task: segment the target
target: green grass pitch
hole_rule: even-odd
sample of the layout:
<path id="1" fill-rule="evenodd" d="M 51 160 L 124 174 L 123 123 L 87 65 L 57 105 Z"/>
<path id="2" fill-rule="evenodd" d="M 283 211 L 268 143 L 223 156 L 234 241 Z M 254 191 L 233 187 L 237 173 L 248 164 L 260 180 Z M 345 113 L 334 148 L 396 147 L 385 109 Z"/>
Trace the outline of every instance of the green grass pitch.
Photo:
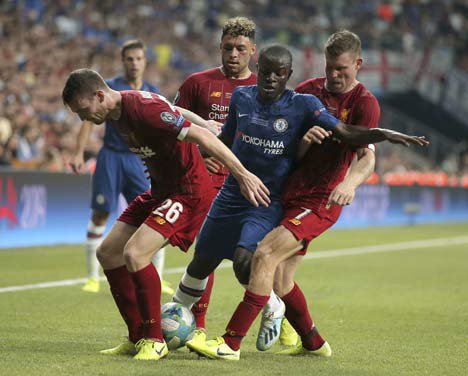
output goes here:
<path id="1" fill-rule="evenodd" d="M 105 282 L 98 294 L 83 293 L 78 285 L 9 292 L 1 292 L 4 287 L 84 277 L 85 271 L 83 246 L 58 246 L 0 251 L 0 375 L 211 375 L 468 375 L 468 223 L 460 224 L 331 231 L 313 243 L 309 254 L 320 251 L 443 238 L 448 240 L 446 245 L 430 244 L 426 247 L 357 255 L 304 259 L 299 269 L 297 279 L 307 298 L 315 322 L 323 337 L 328 340 L 334 352 L 331 359 L 279 356 L 273 351 L 262 353 L 255 350 L 255 339 L 258 327 L 258 320 L 242 344 L 241 362 L 225 362 L 200 359 L 184 350 L 172 351 L 167 358 L 159 362 L 138 362 L 126 357 L 98 355 L 98 350 L 113 346 L 126 334 Z M 229 267 L 217 271 L 213 296 L 207 319 L 208 335 L 222 334 L 224 327 L 243 294 Z M 166 256 L 168 269 L 186 265 L 191 256 L 170 249 Z M 175 286 L 182 274 L 171 272 L 164 277 Z M 449 245 L 449 239 L 462 239 L 456 244 Z"/>

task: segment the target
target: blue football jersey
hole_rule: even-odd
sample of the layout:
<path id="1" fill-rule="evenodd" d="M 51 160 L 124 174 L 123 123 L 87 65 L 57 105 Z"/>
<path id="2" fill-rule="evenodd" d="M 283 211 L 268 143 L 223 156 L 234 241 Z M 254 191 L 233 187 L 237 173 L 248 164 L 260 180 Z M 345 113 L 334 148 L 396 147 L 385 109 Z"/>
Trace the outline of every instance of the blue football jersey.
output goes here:
<path id="1" fill-rule="evenodd" d="M 124 152 L 130 152 L 128 147 L 112 124 L 113 120 L 107 120 L 105 125 L 104 146 L 109 148 L 115 151 Z M 111 89 L 120 91 L 125 90 L 132 90 L 131 86 L 126 82 L 123 76 L 118 76 L 106 81 L 107 84 Z M 159 89 L 155 86 L 143 80 L 142 86 L 139 90 L 143 91 L 147 91 L 159 94 Z"/>
<path id="2" fill-rule="evenodd" d="M 260 178 L 270 191 L 271 198 L 275 200 L 279 199 L 286 179 L 296 161 L 300 139 L 315 124 L 331 131 L 340 121 L 329 114 L 324 106 L 318 98 L 309 94 L 299 94 L 292 90 L 286 90 L 278 100 L 270 104 L 264 104 L 259 101 L 257 85 L 240 87 L 235 90 L 232 96 L 228 117 L 222 131 L 223 136 L 232 141 L 232 150 L 246 168 Z M 236 180 L 230 175 L 221 190 L 218 198 L 229 206 L 245 205 L 247 201 L 243 198 Z"/>

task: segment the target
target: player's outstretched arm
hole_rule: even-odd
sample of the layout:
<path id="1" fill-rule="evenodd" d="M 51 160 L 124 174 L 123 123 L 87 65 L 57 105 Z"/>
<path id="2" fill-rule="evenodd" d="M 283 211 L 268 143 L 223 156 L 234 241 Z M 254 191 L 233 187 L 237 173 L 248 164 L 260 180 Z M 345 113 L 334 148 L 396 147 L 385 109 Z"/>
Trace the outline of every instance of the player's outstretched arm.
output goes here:
<path id="1" fill-rule="evenodd" d="M 268 189 L 257 176 L 251 173 L 245 168 L 234 154 L 215 136 L 207 130 L 192 123 L 184 140 L 185 141 L 194 142 L 199 144 L 206 152 L 222 162 L 238 182 L 241 192 L 248 201 L 258 208 L 260 204 L 267 207 L 270 202 L 269 193 Z"/>
<path id="2" fill-rule="evenodd" d="M 84 151 L 89 138 L 89 136 L 93 127 L 93 123 L 88 121 L 83 121 L 80 129 L 78 135 L 77 145 L 74 153 L 70 159 L 68 163 L 72 170 L 76 174 L 80 174 L 84 165 Z"/>
<path id="3" fill-rule="evenodd" d="M 379 128 L 374 128 L 370 129 L 362 126 L 352 126 L 339 122 L 332 130 L 335 136 L 351 145 L 358 145 L 376 143 L 386 141 L 397 144 L 401 144 L 405 146 L 409 146 L 412 144 L 422 146 L 427 146 L 429 143 L 424 136 L 413 136 L 387 129 Z"/>
<path id="4" fill-rule="evenodd" d="M 328 200 L 327 207 L 331 205 L 341 205 L 339 206 L 349 205 L 353 200 L 355 195 L 355 191 L 359 185 L 365 182 L 373 172 L 375 167 L 375 152 L 368 148 L 361 148 L 357 150 L 357 156 L 352 162 L 348 170 L 346 177 L 335 188 L 331 193 Z"/>
<path id="5" fill-rule="evenodd" d="M 193 123 L 207 129 L 216 136 L 221 132 L 222 123 L 212 120 L 206 120 L 202 118 L 198 115 L 189 110 L 182 107 L 174 106 L 182 115 L 186 119 L 192 123 Z"/>

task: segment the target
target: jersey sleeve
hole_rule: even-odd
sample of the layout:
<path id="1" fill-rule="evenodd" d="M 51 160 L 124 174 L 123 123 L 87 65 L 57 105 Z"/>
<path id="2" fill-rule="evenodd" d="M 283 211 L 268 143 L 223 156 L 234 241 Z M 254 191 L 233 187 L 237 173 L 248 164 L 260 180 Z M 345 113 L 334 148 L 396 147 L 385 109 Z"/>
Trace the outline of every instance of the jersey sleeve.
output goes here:
<path id="1" fill-rule="evenodd" d="M 230 102 L 228 115 L 222 129 L 220 136 L 223 139 L 233 141 L 235 136 L 235 133 L 237 129 L 237 111 L 239 96 L 238 91 L 236 88 L 231 98 L 231 102 Z"/>
<path id="2" fill-rule="evenodd" d="M 140 120 L 143 125 L 167 133 L 171 134 L 179 140 L 182 141 L 186 136 L 191 123 L 184 118 L 163 96 L 156 94 L 151 95 L 149 92 L 139 92 L 142 98 L 147 100 L 140 101 L 139 110 Z"/>
<path id="3" fill-rule="evenodd" d="M 360 99 L 356 106 L 355 114 L 352 120 L 353 124 L 357 124 L 371 128 L 377 128 L 379 123 L 380 117 L 380 108 L 379 104 L 377 100 L 374 96 L 367 96 Z"/>
<path id="4" fill-rule="evenodd" d="M 195 98 L 197 97 L 197 87 L 195 84 L 195 80 L 190 76 L 183 82 L 177 93 L 173 103 L 175 105 L 189 110 L 193 112 L 196 112 Z"/>
<path id="5" fill-rule="evenodd" d="M 306 116 L 310 126 L 315 125 L 320 126 L 327 130 L 332 130 L 340 121 L 329 113 L 321 101 L 315 96 L 310 94 L 305 94 L 307 95 L 303 95 L 305 102 L 306 112 Z"/>

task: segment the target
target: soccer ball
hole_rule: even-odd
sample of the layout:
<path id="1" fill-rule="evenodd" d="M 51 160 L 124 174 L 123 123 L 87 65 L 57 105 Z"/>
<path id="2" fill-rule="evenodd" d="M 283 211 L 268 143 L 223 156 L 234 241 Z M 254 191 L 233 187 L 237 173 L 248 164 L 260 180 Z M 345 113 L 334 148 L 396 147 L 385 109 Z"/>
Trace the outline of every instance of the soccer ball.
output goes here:
<path id="1" fill-rule="evenodd" d="M 178 303 L 172 302 L 164 304 L 161 308 L 161 322 L 162 332 L 167 345 L 170 350 L 174 350 L 185 345 L 186 342 L 192 338 L 196 326 L 195 323 L 195 319 L 191 311 L 187 308 Z"/>

